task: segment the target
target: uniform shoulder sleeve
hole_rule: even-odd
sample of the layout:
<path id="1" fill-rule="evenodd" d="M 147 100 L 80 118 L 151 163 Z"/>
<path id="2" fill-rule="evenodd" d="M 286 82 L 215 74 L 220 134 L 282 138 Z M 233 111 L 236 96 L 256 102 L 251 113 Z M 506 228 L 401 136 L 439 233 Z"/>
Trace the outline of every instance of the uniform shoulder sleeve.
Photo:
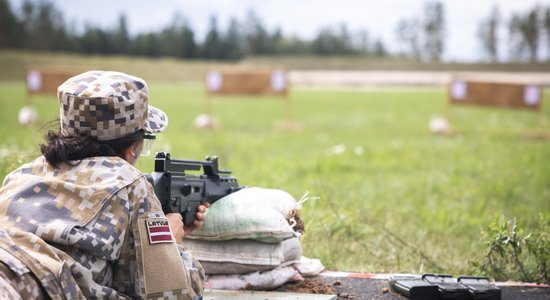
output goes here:
<path id="1" fill-rule="evenodd" d="M 131 235 L 129 247 L 133 249 L 130 254 L 130 259 L 135 267 L 133 282 L 135 294 L 140 298 L 160 298 L 174 296 L 179 299 L 201 299 L 204 275 L 197 274 L 203 271 L 197 267 L 198 262 L 189 261 L 190 254 L 178 247 L 170 230 L 168 220 L 162 211 L 160 203 L 155 195 L 152 187 L 143 175 L 128 187 L 128 195 L 130 202 L 135 204 L 132 216 L 131 227 Z"/>

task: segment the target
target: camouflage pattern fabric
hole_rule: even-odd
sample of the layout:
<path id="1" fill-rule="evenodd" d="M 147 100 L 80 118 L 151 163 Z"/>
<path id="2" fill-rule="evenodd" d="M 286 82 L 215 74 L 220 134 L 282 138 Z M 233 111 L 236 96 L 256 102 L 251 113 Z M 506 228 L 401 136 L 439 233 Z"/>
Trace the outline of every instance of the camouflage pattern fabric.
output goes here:
<path id="1" fill-rule="evenodd" d="M 148 104 L 148 91 L 146 83 L 143 79 L 118 72 L 110 71 L 90 71 L 78 75 L 71 78 L 58 87 L 58 97 L 60 104 L 61 134 L 66 135 L 88 135 L 101 140 L 108 140 L 122 137 L 142 129 L 151 133 L 157 133 L 163 131 L 168 123 L 168 118 L 164 112 Z"/>
<path id="2" fill-rule="evenodd" d="M 37 300 L 46 299 L 40 285 L 31 272 L 15 258 L 8 253 L 0 249 L 0 256 L 7 262 L 5 263 L 0 262 L 0 295 L 5 299 L 33 299 Z M 11 264 L 12 268 L 16 268 L 17 271 L 13 271 L 7 264 Z"/>
<path id="3" fill-rule="evenodd" d="M 31 271 L 51 299 L 88 299 L 155 298 L 202 299 L 204 272 L 201 266 L 188 252 L 172 241 L 164 244 L 152 245 L 138 236 L 135 229 L 149 218 L 166 219 L 150 185 L 140 171 L 119 157 L 97 157 L 84 159 L 75 167 L 63 165 L 56 169 L 49 165 L 42 156 L 32 162 L 24 165 L 7 176 L 0 191 L 0 261 L 17 274 Z M 158 292 L 155 287 L 160 279 L 145 279 L 148 271 L 144 266 L 150 260 L 162 267 L 173 263 L 160 249 L 159 245 L 180 254 L 181 272 L 186 280 L 174 283 L 177 289 Z M 164 274 L 163 281 L 170 280 L 173 274 Z M 152 257 L 146 253 L 161 253 Z"/>

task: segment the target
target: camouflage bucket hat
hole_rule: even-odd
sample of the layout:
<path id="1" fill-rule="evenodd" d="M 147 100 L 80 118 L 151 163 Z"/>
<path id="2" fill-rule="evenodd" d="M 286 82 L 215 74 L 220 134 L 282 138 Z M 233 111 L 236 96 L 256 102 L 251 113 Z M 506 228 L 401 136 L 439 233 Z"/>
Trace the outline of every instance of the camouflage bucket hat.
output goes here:
<path id="1" fill-rule="evenodd" d="M 157 133 L 166 130 L 168 119 L 165 113 L 159 109 L 148 105 L 148 91 L 146 83 L 143 79 L 118 72 L 110 71 L 89 71 L 73 77 L 69 79 L 58 87 L 58 97 L 60 104 L 61 134 L 66 135 L 88 135 L 101 140 L 107 140 L 119 138 L 142 129 L 150 133 Z"/>

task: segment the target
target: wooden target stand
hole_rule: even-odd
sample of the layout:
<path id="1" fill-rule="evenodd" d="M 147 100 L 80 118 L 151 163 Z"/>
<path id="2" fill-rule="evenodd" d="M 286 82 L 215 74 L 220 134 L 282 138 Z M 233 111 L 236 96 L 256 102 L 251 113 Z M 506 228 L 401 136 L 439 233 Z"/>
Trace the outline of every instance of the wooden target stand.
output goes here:
<path id="1" fill-rule="evenodd" d="M 450 83 L 448 87 L 448 99 L 445 112 L 446 119 L 450 122 L 451 118 L 451 106 L 470 106 L 493 107 L 532 111 L 537 113 L 536 129 L 534 130 L 525 132 L 522 136 L 528 138 L 533 138 L 550 139 L 550 132 L 542 130 L 542 114 L 543 94 L 544 86 L 540 83 L 522 83 L 500 82 L 496 81 L 492 82 L 486 80 L 482 81 L 478 80 L 454 78 Z M 435 132 L 445 135 L 452 135 L 457 132 L 449 126 L 447 129 L 440 132 Z"/>
<path id="2" fill-rule="evenodd" d="M 19 112 L 18 120 L 21 125 L 30 125 L 36 122 L 38 118 L 38 114 L 33 104 L 33 98 L 37 95 L 46 95 L 51 96 L 57 94 L 57 88 L 69 78 L 77 75 L 77 71 L 60 70 L 41 68 L 29 68 L 26 75 L 26 90 L 25 105 Z"/>
<path id="3" fill-rule="evenodd" d="M 232 69 L 234 70 L 212 70 L 208 71 L 205 77 L 206 96 L 204 97 L 203 108 L 204 114 L 195 118 L 195 127 L 199 128 L 214 129 L 218 128 L 220 124 L 211 114 L 213 101 L 219 99 L 243 99 L 240 97 L 275 97 L 281 99 L 285 102 L 285 120 L 276 123 L 274 126 L 277 130 L 290 131 L 295 131 L 303 129 L 302 125 L 294 121 L 294 116 L 292 99 L 289 95 L 289 83 L 287 72 L 283 70 L 252 70 L 248 69 L 242 70 Z"/>

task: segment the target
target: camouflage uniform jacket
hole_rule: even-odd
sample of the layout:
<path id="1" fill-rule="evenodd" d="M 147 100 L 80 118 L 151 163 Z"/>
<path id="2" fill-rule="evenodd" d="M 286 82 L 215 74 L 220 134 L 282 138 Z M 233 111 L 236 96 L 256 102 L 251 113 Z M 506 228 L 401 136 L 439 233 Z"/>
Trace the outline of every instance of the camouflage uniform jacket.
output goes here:
<path id="1" fill-rule="evenodd" d="M 119 157 L 97 157 L 85 159 L 75 166 L 64 165 L 56 169 L 49 165 L 43 156 L 24 165 L 7 176 L 0 191 L 0 260 L 17 274 L 32 272 L 52 299 L 97 298 L 101 299 L 138 298 L 158 298 L 201 299 L 204 281 L 204 271 L 198 262 L 185 250 L 174 242 L 165 216 L 151 186 L 141 172 Z M 165 236 L 155 236 L 155 227 Z"/>

